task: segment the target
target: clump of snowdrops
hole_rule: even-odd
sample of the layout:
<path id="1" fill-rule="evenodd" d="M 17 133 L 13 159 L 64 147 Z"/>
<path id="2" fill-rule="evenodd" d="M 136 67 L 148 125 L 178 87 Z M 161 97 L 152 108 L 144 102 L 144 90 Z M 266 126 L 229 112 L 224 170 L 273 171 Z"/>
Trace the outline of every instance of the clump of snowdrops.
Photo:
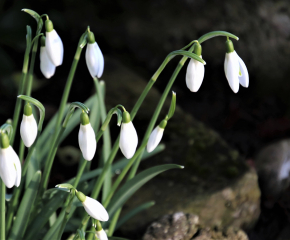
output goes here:
<path id="1" fill-rule="evenodd" d="M 53 78 L 57 67 L 61 67 L 64 54 L 64 47 L 61 39 L 48 15 L 41 15 L 29 9 L 22 10 L 34 17 L 37 23 L 36 33 L 34 37 L 30 26 L 27 26 L 26 47 L 22 72 L 22 77 L 16 102 L 13 118 L 2 125 L 0 129 L 0 203 L 1 214 L 0 225 L 0 238 L 12 240 L 21 239 L 41 239 L 45 240 L 54 239 L 61 239 L 66 226 L 70 219 L 75 218 L 75 211 L 77 207 L 83 208 L 83 217 L 78 219 L 79 225 L 74 228 L 71 239 L 121 239 L 113 237 L 113 232 L 135 214 L 152 206 L 154 202 L 144 203 L 119 220 L 123 204 L 144 184 L 158 174 L 171 169 L 184 167 L 173 164 L 169 164 L 153 167 L 136 174 L 141 160 L 162 150 L 163 146 L 159 145 L 167 124 L 174 114 L 176 103 L 176 93 L 172 92 L 170 107 L 166 116 L 160 116 L 160 112 L 178 74 L 188 58 L 190 58 L 186 75 L 186 85 L 192 92 L 196 92 L 200 87 L 204 77 L 205 63 L 201 56 L 202 50 L 201 44 L 208 39 L 218 36 L 226 36 L 226 56 L 224 65 L 226 77 L 232 90 L 236 93 L 241 85 L 248 88 L 249 80 L 247 69 L 244 63 L 235 51 L 231 38 L 238 40 L 236 36 L 230 33 L 221 31 L 210 32 L 195 40 L 180 50 L 173 51 L 168 55 L 150 80 L 133 108 L 128 111 L 121 103 L 108 111 L 105 106 L 103 92 L 105 81 L 99 81 L 104 71 L 104 58 L 93 33 L 88 26 L 80 38 L 68 77 L 59 108 L 57 113 L 43 129 L 43 123 L 45 115 L 45 109 L 41 102 L 31 96 L 31 90 L 34 68 L 39 66 L 44 77 Z M 76 177 L 64 183 L 60 183 L 53 189 L 47 189 L 50 173 L 57 150 L 60 144 L 77 125 L 79 125 L 78 141 L 82 156 Z M 133 124 L 133 120 L 147 94 L 169 61 L 178 55 L 182 56 L 163 93 L 149 122 L 147 130 L 141 142 Z M 79 102 L 67 103 L 74 76 L 82 51 L 86 47 L 85 60 L 97 92 L 84 103 Z M 117 117 L 117 125 L 121 127 L 119 136 L 112 146 L 109 129 L 109 125 L 115 113 Z M 15 139 L 15 133 L 20 130 L 20 150 L 16 153 L 13 147 Z M 96 155 L 97 142 L 103 137 L 103 143 L 101 156 Z M 125 158 L 114 163 L 119 147 Z M 100 168 L 91 170 L 90 165 L 91 161 L 98 161 Z M 115 169 L 121 169 L 120 174 L 113 180 Z M 6 194 L 6 188 L 13 188 L 12 194 Z M 36 56 L 39 49 L 40 63 Z M 29 150 L 26 156 L 25 147 Z M 157 119 L 161 119 L 157 126 Z M 43 25 L 45 29 L 42 34 Z"/>

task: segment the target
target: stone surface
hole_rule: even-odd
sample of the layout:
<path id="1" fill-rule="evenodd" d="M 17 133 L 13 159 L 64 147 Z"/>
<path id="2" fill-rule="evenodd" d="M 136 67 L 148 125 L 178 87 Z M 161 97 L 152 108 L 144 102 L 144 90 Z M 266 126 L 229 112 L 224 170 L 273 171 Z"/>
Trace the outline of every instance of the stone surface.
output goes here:
<path id="1" fill-rule="evenodd" d="M 175 115 L 167 124 L 162 141 L 166 146 L 165 151 L 141 163 L 140 170 L 161 164 L 174 163 L 186 166 L 184 170 L 171 170 L 153 179 L 135 193 L 133 197 L 124 205 L 123 214 L 146 201 L 156 200 L 156 205 L 133 218 L 126 224 L 121 227 L 120 231 L 127 236 L 136 237 L 153 221 L 163 215 L 181 211 L 198 214 L 200 218 L 200 222 L 210 227 L 215 226 L 224 227 L 228 226 L 241 227 L 251 227 L 259 215 L 259 201 L 260 193 L 257 182 L 257 176 L 254 170 L 247 167 L 243 158 L 239 156 L 238 152 L 228 146 L 226 142 L 214 131 L 184 112 L 177 106 Z M 108 70 L 104 75 L 107 91 L 106 98 L 109 108 L 122 103 L 129 112 L 146 84 L 144 80 L 117 61 L 110 58 L 106 66 Z M 154 87 L 148 95 L 134 121 L 140 141 L 161 95 Z M 168 99 L 158 119 L 158 123 L 165 117 L 169 107 L 170 99 Z M 179 95 L 177 91 L 177 104 Z M 112 130 L 117 127 L 113 126 Z"/>
<path id="2" fill-rule="evenodd" d="M 245 232 L 239 229 L 229 228 L 228 228 L 221 230 L 217 230 L 209 228 L 204 228 L 206 229 L 201 229 L 197 237 L 192 238 L 192 240 L 249 240 L 249 239 Z"/>
<path id="3" fill-rule="evenodd" d="M 199 216 L 192 214 L 185 214 L 182 212 L 178 212 L 173 214 L 164 216 L 160 219 L 158 221 L 154 222 L 148 227 L 146 232 L 143 237 L 143 240 L 249 240 L 249 239 L 245 232 L 241 229 L 232 227 L 224 228 L 219 228 L 215 227 L 213 228 L 201 226 L 199 223 Z"/>
<path id="4" fill-rule="evenodd" d="M 197 215 L 191 214 L 185 214 L 182 212 L 178 212 L 171 215 L 166 215 L 156 222 L 152 223 L 148 228 L 142 240 L 190 240 L 193 235 L 197 232 L 198 228 L 199 219 Z"/>

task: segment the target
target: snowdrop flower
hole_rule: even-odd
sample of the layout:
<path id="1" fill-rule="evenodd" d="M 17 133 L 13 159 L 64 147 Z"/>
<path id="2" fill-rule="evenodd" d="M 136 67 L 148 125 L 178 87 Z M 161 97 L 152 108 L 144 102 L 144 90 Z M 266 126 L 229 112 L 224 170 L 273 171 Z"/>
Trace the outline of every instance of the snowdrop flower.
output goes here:
<path id="1" fill-rule="evenodd" d="M 56 66 L 60 66 L 62 64 L 63 60 L 63 52 L 64 52 L 62 40 L 61 39 L 55 30 L 54 30 L 52 21 L 48 20 L 45 21 L 46 35 L 46 39 L 45 43 L 47 54 L 52 63 Z"/>
<path id="2" fill-rule="evenodd" d="M 119 144 L 121 151 L 126 158 L 128 159 L 132 158 L 135 153 L 137 146 L 138 142 L 138 138 L 137 133 L 131 121 L 130 115 L 128 112 L 124 111 L 123 114 L 123 118 L 121 127 L 120 140 Z"/>
<path id="3" fill-rule="evenodd" d="M 37 136 L 37 130 L 38 132 L 37 125 L 37 124 L 32 112 L 32 109 L 29 103 L 27 103 L 24 108 L 24 112 L 22 121 L 20 127 L 20 134 L 25 146 L 28 147 L 30 147 L 34 142 Z"/>
<path id="4" fill-rule="evenodd" d="M 227 40 L 226 43 L 226 47 L 227 49 L 225 57 L 224 68 L 226 77 L 230 86 L 234 93 L 237 93 L 239 89 L 239 84 L 240 84 L 244 87 L 248 87 L 249 85 L 249 77 L 247 69 L 245 64 L 241 58 L 238 55 L 234 49 L 234 48 L 233 44 L 231 40 Z"/>
<path id="5" fill-rule="evenodd" d="M 108 240 L 108 238 L 106 233 L 102 228 L 100 231 L 96 231 L 95 234 L 96 237 L 100 240 Z"/>
<path id="6" fill-rule="evenodd" d="M 95 133 L 89 121 L 89 119 L 88 115 L 84 112 L 82 112 L 80 118 L 81 122 L 78 137 L 79 145 L 84 158 L 85 159 L 90 162 L 93 158 L 95 154 L 97 145 L 96 140 Z"/>
<path id="7" fill-rule="evenodd" d="M 106 210 L 101 203 L 94 199 L 84 195 L 82 192 L 77 191 L 76 194 L 77 198 L 81 201 L 85 209 L 85 210 L 91 217 L 100 221 L 108 221 L 109 217 L 109 216 Z"/>
<path id="8" fill-rule="evenodd" d="M 48 79 L 52 77 L 54 75 L 55 71 L 55 66 L 51 61 L 48 56 L 47 51 L 45 45 L 46 38 L 43 35 L 41 38 L 40 56 L 40 69 L 43 75 Z"/>
<path id="9" fill-rule="evenodd" d="M 186 84 L 189 89 L 193 92 L 197 92 L 199 89 L 202 83 L 204 76 L 204 70 L 205 72 L 204 64 L 194 59 L 190 59 L 190 61 L 187 68 L 186 77 Z M 202 58 L 201 54 L 202 50 L 201 46 L 198 42 L 195 46 L 194 51 L 195 54 Z"/>
<path id="10" fill-rule="evenodd" d="M 102 76 L 104 68 L 104 58 L 102 53 L 98 45 L 95 40 L 95 38 L 93 32 L 89 32 L 87 38 L 88 40 L 86 52 L 86 63 L 90 73 L 93 78 L 97 76 L 99 78 Z"/>
<path id="11" fill-rule="evenodd" d="M 10 145 L 9 140 L 7 134 L 2 132 L 1 135 L 0 159 L 0 176 L 6 187 L 11 188 L 15 185 L 17 188 L 20 184 L 21 178 L 21 166 L 20 161 L 18 156 Z"/>
<path id="12" fill-rule="evenodd" d="M 152 152 L 157 146 L 160 142 L 163 136 L 164 130 L 167 124 L 167 120 L 164 119 L 152 132 L 149 138 L 147 145 L 147 152 Z"/>

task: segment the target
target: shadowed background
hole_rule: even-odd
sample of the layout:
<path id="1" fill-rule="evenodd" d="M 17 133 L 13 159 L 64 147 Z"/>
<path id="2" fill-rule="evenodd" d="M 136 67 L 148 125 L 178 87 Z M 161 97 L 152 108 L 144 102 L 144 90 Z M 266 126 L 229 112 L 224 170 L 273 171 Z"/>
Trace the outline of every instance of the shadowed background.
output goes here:
<path id="1" fill-rule="evenodd" d="M 271 142 L 288 137 L 290 129 L 289 108 L 290 104 L 289 97 L 290 86 L 288 77 L 290 62 L 290 38 L 290 4 L 286 1 L 254 1 L 230 0 L 220 1 L 216 0 L 146 1 L 139 0 L 131 1 L 68 1 L 9 1 L 1 0 L 0 5 L 0 91 L 1 101 L 0 114 L 2 122 L 13 115 L 13 110 L 17 93 L 17 83 L 20 79 L 25 45 L 25 26 L 30 25 L 35 32 L 36 22 L 27 14 L 19 10 L 29 8 L 41 14 L 48 14 L 64 44 L 64 61 L 62 66 L 57 67 L 55 76 L 48 80 L 44 79 L 39 69 L 39 62 L 35 66 L 35 91 L 31 94 L 45 105 L 48 120 L 57 110 L 79 37 L 89 25 L 105 57 L 104 79 L 107 83 L 108 101 L 108 108 L 118 104 L 130 105 L 130 92 L 117 92 L 123 82 L 128 84 L 126 72 L 122 75 L 114 74 L 108 71 L 118 71 L 119 66 L 129 69 L 131 73 L 145 80 L 149 80 L 169 52 L 182 48 L 191 41 L 210 31 L 221 30 L 231 32 L 241 39 L 237 42 L 233 40 L 236 51 L 244 61 L 249 71 L 250 81 L 248 90 L 241 87 L 237 95 L 231 91 L 224 74 L 225 38 L 212 39 L 203 44 L 203 59 L 208 63 L 205 67 L 205 78 L 198 93 L 191 93 L 187 88 L 185 82 L 186 64 L 180 73 L 172 89 L 177 92 L 177 103 L 183 112 L 191 115 L 219 133 L 229 146 L 239 152 L 242 160 L 251 160 L 259 149 Z M 94 91 L 93 82 L 85 64 L 83 50 L 68 101 L 85 101 Z M 157 91 L 162 92 L 178 61 L 176 58 L 166 68 L 155 84 Z M 60 175 L 70 169 L 66 166 L 60 163 L 58 168 L 54 167 L 54 180 L 51 185 L 72 176 L 69 172 L 66 176 Z M 150 114 L 147 119 L 140 117 L 135 119 L 139 122 L 140 137 L 144 134 Z M 112 124 L 112 140 L 117 136 L 119 129 Z M 75 131 L 75 140 L 68 140 L 65 144 L 77 145 L 76 137 L 77 131 Z M 179 122 L 183 121 L 183 115 L 179 114 Z M 134 80 L 129 82 L 134 86 Z M 114 64 L 110 65 L 110 59 Z"/>

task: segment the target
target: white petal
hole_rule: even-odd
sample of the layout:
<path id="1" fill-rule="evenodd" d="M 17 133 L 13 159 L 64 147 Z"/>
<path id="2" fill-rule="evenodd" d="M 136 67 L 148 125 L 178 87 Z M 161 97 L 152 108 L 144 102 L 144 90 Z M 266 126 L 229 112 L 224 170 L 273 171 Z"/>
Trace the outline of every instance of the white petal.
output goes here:
<path id="1" fill-rule="evenodd" d="M 242 86 L 247 88 L 249 85 L 249 76 L 247 68 L 245 64 L 241 58 L 237 55 L 239 63 L 240 70 L 242 74 L 242 76 L 239 76 L 239 82 Z"/>
<path id="2" fill-rule="evenodd" d="M 96 231 L 95 236 L 100 240 L 108 240 L 108 238 L 106 233 L 103 229 L 99 231 Z"/>
<path id="3" fill-rule="evenodd" d="M 13 184 L 17 187 L 19 187 L 21 180 L 21 172 L 22 172 L 20 160 L 18 156 L 14 150 L 13 149 L 13 154 L 14 156 L 12 157 L 14 164 L 14 165 L 16 169 L 16 175 L 15 184 Z"/>
<path id="4" fill-rule="evenodd" d="M 11 188 L 15 185 L 16 180 L 17 176 L 15 166 L 14 164 L 15 156 L 16 155 L 19 161 L 19 159 L 17 155 L 11 146 L 8 146 L 10 147 L 4 149 L 0 148 L 0 161 L 1 177 L 6 187 Z"/>
<path id="5" fill-rule="evenodd" d="M 98 75 L 99 65 L 100 59 L 99 61 L 98 56 L 99 56 L 97 48 L 95 47 L 95 43 L 93 44 L 88 43 L 87 45 L 86 54 L 86 62 L 88 69 L 90 73 L 93 78 L 97 76 Z"/>
<path id="6" fill-rule="evenodd" d="M 200 62 L 194 59 L 191 59 L 189 63 L 187 68 L 186 79 L 186 83 L 188 88 L 193 92 L 197 92 L 199 89 L 202 83 L 204 76 L 204 65 Z"/>
<path id="7" fill-rule="evenodd" d="M 99 79 L 102 75 L 104 70 L 104 58 L 102 53 L 97 43 L 95 41 L 94 46 L 95 50 L 96 49 L 98 56 L 99 65 L 98 66 L 98 71 L 97 76 Z"/>
<path id="8" fill-rule="evenodd" d="M 86 211 L 91 217 L 100 221 L 108 221 L 109 217 L 109 216 L 106 210 L 101 203 L 100 203 L 96 200 L 87 196 L 84 202 L 82 202 L 83 205 Z"/>
<path id="9" fill-rule="evenodd" d="M 95 133 L 90 123 L 85 125 L 80 124 L 79 134 L 78 137 L 79 145 L 83 155 L 84 159 L 88 160 L 88 161 L 92 160 L 95 154 L 97 145 L 96 140 Z"/>
<path id="10" fill-rule="evenodd" d="M 149 152 L 149 153 L 153 151 L 157 146 L 160 142 L 162 138 L 164 130 L 165 129 L 163 129 L 158 126 L 152 131 L 152 132 L 149 138 L 147 145 L 147 152 Z"/>
<path id="11" fill-rule="evenodd" d="M 42 73 L 47 79 L 51 78 L 54 74 L 55 72 L 55 68 L 56 68 L 49 58 L 47 54 L 46 47 L 41 47 L 40 50 L 40 68 Z"/>
<path id="12" fill-rule="evenodd" d="M 46 40 L 45 45 L 47 52 L 48 56 L 53 64 L 56 66 L 58 66 L 62 64 L 63 60 L 63 52 L 64 52 L 62 40 L 61 39 L 55 30 L 54 29 L 50 32 L 46 32 Z"/>
<path id="13" fill-rule="evenodd" d="M 239 78 L 238 80 L 239 72 L 239 63 L 237 55 L 235 51 L 234 52 L 228 53 L 226 53 L 224 67 L 226 77 L 230 86 L 233 91 L 233 92 L 237 93 L 239 89 Z"/>
<path id="14" fill-rule="evenodd" d="M 134 127 L 132 122 L 131 121 L 128 123 L 122 123 L 121 127 L 120 140 L 119 146 L 124 156 L 128 159 L 132 158 L 135 153 L 138 143 L 138 138 L 137 133 Z"/>
<path id="15" fill-rule="evenodd" d="M 30 147 L 34 142 L 36 138 L 37 134 L 37 123 L 32 113 L 30 116 L 23 115 L 23 117 L 20 128 L 20 134 L 25 146 L 28 147 Z"/>

